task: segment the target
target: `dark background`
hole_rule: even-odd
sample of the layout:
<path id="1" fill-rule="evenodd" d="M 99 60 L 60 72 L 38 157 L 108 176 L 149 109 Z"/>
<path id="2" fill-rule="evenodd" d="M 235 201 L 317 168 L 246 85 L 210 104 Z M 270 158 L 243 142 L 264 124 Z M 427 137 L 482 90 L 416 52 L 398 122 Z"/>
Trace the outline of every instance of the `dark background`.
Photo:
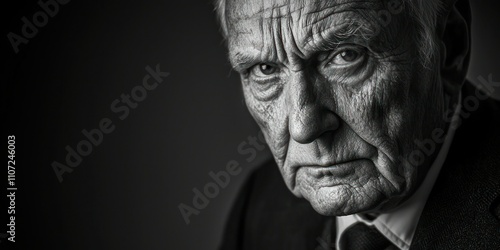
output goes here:
<path id="1" fill-rule="evenodd" d="M 237 74 L 231 71 L 210 1 L 95 1 L 72 1 L 59 7 L 59 11 L 28 43 L 19 46 L 19 53 L 15 54 L 7 38 L 9 31 L 20 35 L 23 15 L 30 18 L 41 9 L 35 1 L 12 1 L 3 4 L 4 28 L 3 50 L 4 54 L 4 140 L 13 133 L 16 137 L 16 244 L 1 238 L 0 249 L 14 245 L 21 249 L 213 249 L 217 246 L 230 205 L 242 182 L 253 167 L 271 156 L 267 149 L 258 152 L 256 159 L 247 162 L 247 156 L 238 152 L 238 146 L 259 131 L 244 106 Z M 499 60 L 500 29 L 499 2 L 493 1 L 473 1 L 473 52 L 469 78 L 476 82 L 479 76 L 500 81 Z M 104 135 L 103 142 L 70 173 L 59 183 L 51 166 L 54 161 L 65 163 L 66 145 L 74 148 L 84 137 L 80 130 L 98 128 L 101 118 L 110 118 L 115 126 L 113 133 Z M 212 181 L 208 173 L 224 170 L 230 159 L 241 163 L 244 172 L 231 178 L 230 183 L 197 215 L 191 216 L 189 226 L 185 223 L 178 208 L 179 203 L 191 204 L 194 194 L 192 188 L 203 189 L 204 185 Z M 110 104 L 123 93 L 129 94 L 132 88 L 142 83 L 146 65 L 157 66 L 171 74 L 154 90 L 122 121 L 110 108 Z M 7 200 L 0 210 L 1 224 L 7 225 Z M 0 189 L 4 193 L 8 184 L 3 181 Z M 0 233 L 7 231 L 7 226 L 0 228 Z M 5 181 L 7 170 L 0 174 Z"/>

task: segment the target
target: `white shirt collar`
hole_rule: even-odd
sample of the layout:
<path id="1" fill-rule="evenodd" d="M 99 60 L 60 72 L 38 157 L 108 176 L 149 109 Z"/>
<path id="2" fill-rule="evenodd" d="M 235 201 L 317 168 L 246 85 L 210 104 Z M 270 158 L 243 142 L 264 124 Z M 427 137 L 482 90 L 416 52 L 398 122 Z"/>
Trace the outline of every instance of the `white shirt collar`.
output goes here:
<path id="1" fill-rule="evenodd" d="M 341 235 L 348 227 L 357 222 L 362 222 L 368 225 L 372 225 L 396 246 L 402 250 L 408 250 L 411 244 L 419 219 L 429 195 L 437 178 L 446 158 L 452 141 L 454 136 L 455 130 L 453 126 L 450 126 L 439 153 L 428 172 L 423 182 L 413 195 L 407 200 L 389 213 L 380 214 L 375 220 L 370 221 L 356 214 L 346 216 L 336 217 L 337 224 L 336 237 L 336 249 L 342 250 L 339 245 L 339 240 Z M 461 108 L 460 100 L 454 112 L 453 121 L 458 118 L 459 112 Z"/>

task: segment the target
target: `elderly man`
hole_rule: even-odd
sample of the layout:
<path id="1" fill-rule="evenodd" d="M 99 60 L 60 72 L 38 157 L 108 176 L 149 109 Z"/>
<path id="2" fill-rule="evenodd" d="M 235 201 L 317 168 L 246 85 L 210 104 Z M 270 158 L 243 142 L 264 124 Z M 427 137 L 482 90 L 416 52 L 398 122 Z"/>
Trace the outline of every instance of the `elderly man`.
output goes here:
<path id="1" fill-rule="evenodd" d="M 470 55 L 470 7 L 466 0 L 221 0 L 215 4 L 226 41 L 232 66 L 240 74 L 245 101 L 251 114 L 261 129 L 275 160 L 261 167 L 252 174 L 235 204 L 228 222 L 221 249 L 500 249 L 499 195 L 500 191 L 500 105 L 465 80 Z"/>

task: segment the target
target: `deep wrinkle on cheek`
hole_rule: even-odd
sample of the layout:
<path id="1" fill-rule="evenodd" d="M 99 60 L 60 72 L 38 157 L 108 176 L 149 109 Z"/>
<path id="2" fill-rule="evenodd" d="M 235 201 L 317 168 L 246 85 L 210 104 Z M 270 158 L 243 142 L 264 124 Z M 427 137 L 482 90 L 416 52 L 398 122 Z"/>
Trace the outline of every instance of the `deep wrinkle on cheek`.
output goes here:
<path id="1" fill-rule="evenodd" d="M 399 105 L 389 96 L 393 96 L 398 92 L 390 93 L 385 92 L 389 89 L 396 89 L 392 85 L 398 83 L 388 80 L 388 74 L 381 73 L 380 71 L 376 71 L 372 76 L 363 83 L 362 87 L 357 89 L 347 88 L 343 88 L 341 97 L 337 97 L 340 106 L 337 110 L 337 114 L 351 129 L 355 133 L 368 144 L 376 148 L 379 152 L 378 156 L 390 158 L 389 162 L 386 160 L 382 161 L 374 159 L 378 166 L 394 163 L 395 154 L 399 153 L 395 142 L 398 138 L 390 134 L 390 128 L 383 125 L 391 122 L 394 117 L 393 112 L 397 115 L 400 110 Z"/>

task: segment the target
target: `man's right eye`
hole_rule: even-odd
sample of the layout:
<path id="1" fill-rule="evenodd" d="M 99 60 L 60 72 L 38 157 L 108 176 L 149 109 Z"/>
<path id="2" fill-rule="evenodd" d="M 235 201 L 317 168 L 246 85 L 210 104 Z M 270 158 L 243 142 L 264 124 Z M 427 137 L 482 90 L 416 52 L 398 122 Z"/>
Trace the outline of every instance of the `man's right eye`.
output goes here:
<path id="1" fill-rule="evenodd" d="M 250 69 L 250 74 L 256 77 L 261 78 L 266 78 L 271 76 L 274 74 L 279 72 L 279 71 L 278 67 L 269 64 L 263 63 L 255 65 L 251 68 Z"/>
<path id="2" fill-rule="evenodd" d="M 247 85 L 253 94 L 255 98 L 261 101 L 265 101 L 270 100 L 277 96 L 281 91 L 282 87 L 281 76 L 281 70 L 279 66 L 268 63 L 261 63 L 255 65 L 248 69 L 246 79 L 249 84 Z"/>

